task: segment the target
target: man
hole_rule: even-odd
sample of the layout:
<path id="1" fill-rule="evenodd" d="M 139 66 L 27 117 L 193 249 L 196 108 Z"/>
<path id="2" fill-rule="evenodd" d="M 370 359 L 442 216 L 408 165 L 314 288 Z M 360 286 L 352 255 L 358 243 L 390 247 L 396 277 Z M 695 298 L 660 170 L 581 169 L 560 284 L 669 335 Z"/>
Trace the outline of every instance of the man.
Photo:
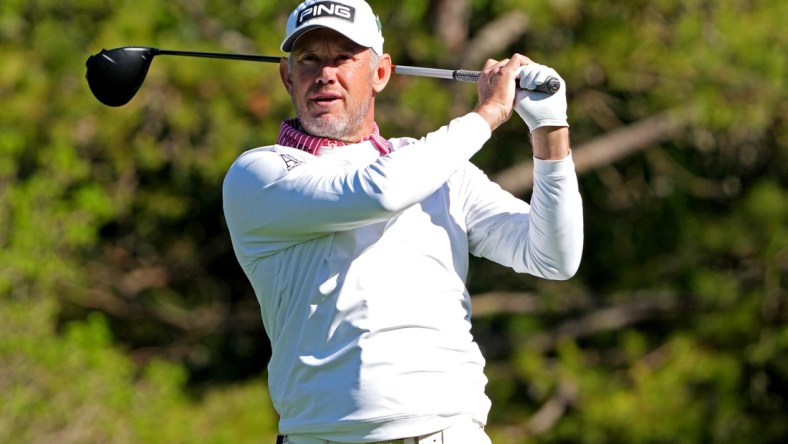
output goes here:
<path id="1" fill-rule="evenodd" d="M 244 152 L 231 167 L 224 182 L 224 210 L 237 258 L 254 287 L 273 352 L 268 368 L 270 393 L 280 419 L 280 441 L 298 444 L 339 443 L 490 443 L 483 429 L 490 406 L 485 389 L 484 360 L 471 335 L 471 301 L 465 285 L 469 253 L 512 267 L 515 271 L 553 279 L 569 279 L 579 266 L 583 239 L 581 202 L 569 147 L 564 86 L 553 96 L 517 88 L 517 82 L 531 88 L 556 72 L 517 54 L 507 60 L 487 62 L 478 85 L 479 102 L 474 111 L 421 138 L 382 138 L 374 119 L 375 96 L 383 91 L 391 75 L 391 58 L 384 51 L 379 22 L 369 6 L 361 0 L 322 1 L 307 0 L 290 15 L 282 48 L 290 56 L 280 67 L 282 81 L 291 98 L 298 118 L 282 122 L 277 144 Z M 490 137 L 492 131 L 509 118 L 514 108 L 530 126 L 534 157 L 534 189 L 531 206 L 500 189 L 469 161 Z"/>

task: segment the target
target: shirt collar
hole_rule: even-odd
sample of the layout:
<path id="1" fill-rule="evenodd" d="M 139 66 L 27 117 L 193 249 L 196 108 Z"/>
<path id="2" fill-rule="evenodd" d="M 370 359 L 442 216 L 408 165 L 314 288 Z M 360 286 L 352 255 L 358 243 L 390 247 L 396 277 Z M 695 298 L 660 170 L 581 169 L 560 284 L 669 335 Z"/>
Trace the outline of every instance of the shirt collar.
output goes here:
<path id="1" fill-rule="evenodd" d="M 298 118 L 282 120 L 276 144 L 291 147 L 303 150 L 311 154 L 316 155 L 323 146 L 334 147 L 349 145 L 345 142 L 311 135 L 304 131 Z M 381 136 L 377 123 L 373 123 L 373 132 L 356 143 L 371 141 L 381 154 L 386 156 L 390 151 L 390 146 L 387 140 Z"/>

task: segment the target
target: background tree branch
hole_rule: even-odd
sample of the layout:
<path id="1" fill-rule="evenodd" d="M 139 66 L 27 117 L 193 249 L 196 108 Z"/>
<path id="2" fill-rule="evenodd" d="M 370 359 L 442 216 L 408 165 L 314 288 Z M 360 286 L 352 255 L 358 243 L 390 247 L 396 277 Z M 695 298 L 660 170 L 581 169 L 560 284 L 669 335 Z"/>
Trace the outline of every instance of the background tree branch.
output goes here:
<path id="1" fill-rule="evenodd" d="M 578 146 L 573 149 L 573 156 L 577 173 L 582 174 L 600 167 L 611 164 L 625 157 L 653 146 L 658 142 L 670 138 L 691 123 L 691 119 L 687 119 L 688 111 L 684 108 L 679 108 L 660 113 L 625 127 L 619 128 Z M 530 191 L 533 184 L 533 165 L 531 161 L 525 161 L 501 171 L 492 177 L 501 187 L 515 195 L 521 195 Z"/>

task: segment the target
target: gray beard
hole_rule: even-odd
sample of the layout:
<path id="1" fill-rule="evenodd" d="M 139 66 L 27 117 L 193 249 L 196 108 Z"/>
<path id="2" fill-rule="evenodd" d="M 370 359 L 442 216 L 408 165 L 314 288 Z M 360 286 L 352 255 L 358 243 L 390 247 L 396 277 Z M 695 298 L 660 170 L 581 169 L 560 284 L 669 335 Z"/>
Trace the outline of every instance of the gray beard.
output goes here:
<path id="1" fill-rule="evenodd" d="M 308 115 L 304 115 L 298 110 L 297 115 L 304 130 L 311 135 L 346 142 L 356 142 L 356 140 L 349 140 L 349 138 L 356 134 L 363 123 L 365 117 L 369 111 L 371 102 L 367 101 L 362 106 L 357 109 L 350 109 L 347 114 L 327 120 L 319 117 L 315 117 Z"/>

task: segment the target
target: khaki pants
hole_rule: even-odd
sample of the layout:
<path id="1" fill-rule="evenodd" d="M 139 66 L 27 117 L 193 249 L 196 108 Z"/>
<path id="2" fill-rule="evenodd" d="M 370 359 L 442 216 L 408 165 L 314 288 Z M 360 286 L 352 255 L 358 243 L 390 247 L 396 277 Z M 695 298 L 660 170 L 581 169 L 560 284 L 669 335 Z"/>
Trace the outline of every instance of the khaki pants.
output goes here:
<path id="1" fill-rule="evenodd" d="M 483 426 L 469 419 L 446 429 L 435 433 L 416 437 L 410 437 L 393 440 L 364 443 L 365 444 L 491 444 L 490 439 L 484 431 Z M 304 435 L 292 435 L 285 436 L 282 442 L 285 444 L 353 444 L 349 443 L 325 440 Z"/>

